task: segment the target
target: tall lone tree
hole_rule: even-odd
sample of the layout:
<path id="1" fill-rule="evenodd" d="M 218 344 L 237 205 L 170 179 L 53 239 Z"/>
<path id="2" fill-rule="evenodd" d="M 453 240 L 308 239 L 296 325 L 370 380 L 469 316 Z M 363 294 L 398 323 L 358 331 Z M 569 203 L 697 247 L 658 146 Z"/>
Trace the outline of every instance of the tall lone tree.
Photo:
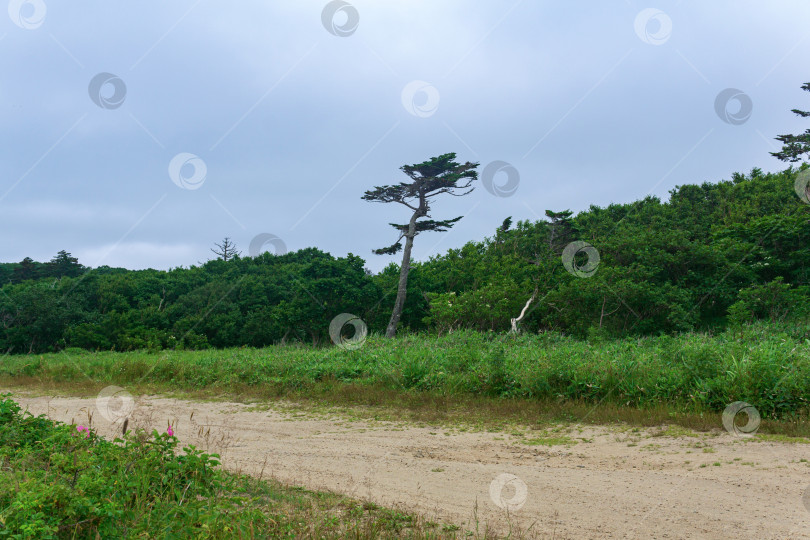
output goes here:
<path id="1" fill-rule="evenodd" d="M 480 164 L 468 162 L 460 164 L 455 161 L 456 153 L 447 153 L 418 164 L 403 166 L 399 168 L 410 178 L 410 182 L 402 182 L 396 185 L 376 186 L 374 190 L 366 191 L 361 199 L 373 202 L 388 203 L 395 202 L 405 206 L 413 213 L 407 224 L 390 223 L 399 233 L 399 237 L 395 243 L 389 247 L 373 250 L 378 255 L 392 255 L 403 249 L 401 239 L 405 240 L 396 299 L 391 317 L 386 330 L 386 337 L 394 337 L 404 308 L 413 242 L 415 237 L 422 232 L 433 231 L 443 232 L 451 228 L 462 216 L 447 220 L 430 220 L 432 198 L 446 193 L 455 196 L 464 196 L 473 191 L 472 183 L 479 177 L 476 168 Z"/>
<path id="2" fill-rule="evenodd" d="M 806 154 L 810 155 L 810 129 L 806 129 L 804 133 L 795 135 L 781 135 L 775 138 L 784 144 L 780 152 L 771 152 L 772 155 L 783 161 L 790 162 L 797 162 L 802 159 L 802 155 Z M 793 108 L 792 112 L 801 117 L 805 118 L 810 117 L 810 111 L 804 111 Z M 810 81 L 801 86 L 802 90 L 810 92 Z"/>
<path id="3" fill-rule="evenodd" d="M 211 248 L 211 251 L 216 254 L 218 258 L 226 262 L 232 259 L 236 256 L 240 255 L 240 252 L 236 250 L 236 245 L 229 237 L 225 237 L 221 244 L 214 243 L 217 249 Z"/>

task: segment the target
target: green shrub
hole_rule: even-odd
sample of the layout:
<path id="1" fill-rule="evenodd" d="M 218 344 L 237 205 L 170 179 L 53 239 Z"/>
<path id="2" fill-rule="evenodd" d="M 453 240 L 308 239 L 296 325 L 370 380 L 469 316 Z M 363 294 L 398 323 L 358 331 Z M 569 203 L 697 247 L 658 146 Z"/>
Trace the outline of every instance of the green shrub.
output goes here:
<path id="1" fill-rule="evenodd" d="M 246 531 L 265 524 L 261 512 L 242 508 L 242 498 L 225 494 L 232 479 L 218 471 L 218 455 L 201 452 L 192 446 L 185 447 L 182 454 L 177 453 L 178 438 L 165 433 L 134 431 L 112 442 L 100 438 L 91 431 L 58 423 L 22 412 L 15 402 L 5 395 L 0 402 L 0 538 L 115 538 L 145 536 L 154 537 L 221 537 L 225 532 Z"/>
<path id="2" fill-rule="evenodd" d="M 781 276 L 766 284 L 760 285 L 753 285 L 740 291 L 739 300 L 729 307 L 729 322 L 738 325 L 752 322 L 756 320 L 766 320 L 774 322 L 782 322 L 788 318 L 806 320 L 810 312 L 810 287 L 805 286 L 793 287 L 785 283 Z"/>

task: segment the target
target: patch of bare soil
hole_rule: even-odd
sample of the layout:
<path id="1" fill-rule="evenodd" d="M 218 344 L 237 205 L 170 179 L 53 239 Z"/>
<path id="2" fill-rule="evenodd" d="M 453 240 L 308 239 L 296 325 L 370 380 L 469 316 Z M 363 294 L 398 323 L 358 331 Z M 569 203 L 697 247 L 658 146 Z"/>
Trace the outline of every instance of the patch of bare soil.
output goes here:
<path id="1" fill-rule="evenodd" d="M 300 414 L 283 402 L 274 402 L 268 411 L 240 403 L 198 402 L 147 396 L 136 397 L 128 426 L 164 431 L 169 421 L 183 445 L 190 444 L 220 454 L 224 468 L 278 479 L 285 483 L 332 491 L 421 513 L 429 518 L 483 531 L 485 524 L 505 535 L 511 523 L 534 537 L 563 539 L 608 538 L 740 538 L 765 539 L 810 538 L 810 498 L 810 465 L 810 445 L 739 438 L 726 433 L 693 434 L 680 429 L 657 429 L 569 425 L 546 430 L 523 428 L 496 433 L 463 431 L 352 419 L 348 416 Z M 14 399 L 33 413 L 85 425 L 91 413 L 96 432 L 109 438 L 120 432 L 121 420 L 111 423 L 98 411 L 96 399 L 39 397 L 15 392 Z"/>

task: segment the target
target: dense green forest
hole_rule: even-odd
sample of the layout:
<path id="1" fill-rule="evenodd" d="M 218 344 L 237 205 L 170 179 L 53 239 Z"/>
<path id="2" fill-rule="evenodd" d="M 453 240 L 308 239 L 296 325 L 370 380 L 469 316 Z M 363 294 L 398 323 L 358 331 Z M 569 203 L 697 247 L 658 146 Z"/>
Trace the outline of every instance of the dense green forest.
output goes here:
<path id="1" fill-rule="evenodd" d="M 810 206 L 796 194 L 796 179 L 809 165 L 769 174 L 755 168 L 748 174 L 735 173 L 731 180 L 675 187 L 665 203 L 653 195 L 636 202 L 591 208 L 575 215 L 567 211 L 547 211 L 548 221 L 505 221 L 490 237 L 412 264 L 402 324 L 412 332 L 446 333 L 458 329 L 506 331 L 533 297 L 518 327 L 524 332 L 555 331 L 578 337 L 654 335 L 692 330 L 717 331 L 756 319 L 806 321 L 810 313 Z M 337 314 L 348 312 L 363 318 L 372 332 L 383 332 L 391 314 L 400 268 L 393 263 L 376 275 L 365 269 L 363 258 L 352 254 L 338 259 L 313 247 L 284 254 L 211 260 L 201 265 L 167 271 L 85 267 L 64 250 L 47 263 L 25 260 L 0 266 L 0 350 L 10 354 L 56 351 L 69 347 L 108 350 L 258 346 L 295 341 L 319 344 L 329 342 L 328 325 Z M 567 271 L 585 265 L 581 251 L 567 270 L 562 258 L 565 247 L 576 241 L 588 242 L 599 253 L 598 267 L 588 272 Z"/>

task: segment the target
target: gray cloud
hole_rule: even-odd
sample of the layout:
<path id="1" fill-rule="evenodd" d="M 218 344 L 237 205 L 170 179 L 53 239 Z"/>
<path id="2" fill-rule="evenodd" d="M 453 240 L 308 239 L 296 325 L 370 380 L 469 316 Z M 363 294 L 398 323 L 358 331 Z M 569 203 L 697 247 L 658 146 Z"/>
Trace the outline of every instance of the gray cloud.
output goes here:
<path id="1" fill-rule="evenodd" d="M 664 198 L 675 185 L 718 180 L 753 167 L 776 171 L 784 165 L 769 156 L 775 135 L 806 128 L 789 110 L 807 104 L 799 86 L 810 78 L 796 66 L 810 51 L 805 25 L 810 6 L 797 0 L 757 5 L 726 1 L 695 5 L 667 2 L 658 6 L 672 21 L 671 35 L 660 46 L 643 42 L 633 29 L 636 16 L 646 5 L 617 2 L 589 6 L 525 1 L 514 4 L 416 1 L 352 2 L 360 17 L 356 32 L 344 38 L 328 33 L 321 22 L 322 1 L 228 5 L 193 0 L 121 6 L 95 1 L 69 5 L 47 2 L 47 15 L 39 28 L 23 30 L 8 17 L 0 21 L 0 119 L 5 127 L 0 148 L 0 260 L 47 259 L 63 248 L 80 256 L 83 263 L 168 268 L 208 259 L 208 247 L 228 234 L 246 251 L 252 237 L 263 232 L 279 235 L 290 250 L 314 246 L 338 255 L 357 253 L 375 270 L 397 258 L 373 256 L 369 250 L 391 243 L 387 222 L 405 217 L 397 208 L 373 205 L 359 199 L 366 188 L 403 180 L 397 167 L 452 150 L 463 160 L 510 162 L 520 173 L 520 186 L 513 197 L 495 197 L 481 187 L 468 197 L 438 202 L 436 216 L 468 215 L 450 233 L 426 235 L 415 245 L 415 256 L 424 258 L 491 233 L 506 216 L 538 220 L 546 209 L 578 209 L 638 199 L 650 192 Z M 198 155 L 208 167 L 204 184 L 197 190 L 182 190 L 169 178 L 169 162 L 182 151 Z M 714 111 L 715 97 L 728 87 L 743 90 L 754 105 L 750 118 L 738 126 L 723 122 Z M 101 72 L 117 75 L 126 85 L 126 97 L 118 109 L 101 109 L 87 94 L 91 79 Z M 425 117 L 410 114 L 402 104 L 402 90 L 414 79 L 429 82 L 441 97 L 436 111 Z"/>

